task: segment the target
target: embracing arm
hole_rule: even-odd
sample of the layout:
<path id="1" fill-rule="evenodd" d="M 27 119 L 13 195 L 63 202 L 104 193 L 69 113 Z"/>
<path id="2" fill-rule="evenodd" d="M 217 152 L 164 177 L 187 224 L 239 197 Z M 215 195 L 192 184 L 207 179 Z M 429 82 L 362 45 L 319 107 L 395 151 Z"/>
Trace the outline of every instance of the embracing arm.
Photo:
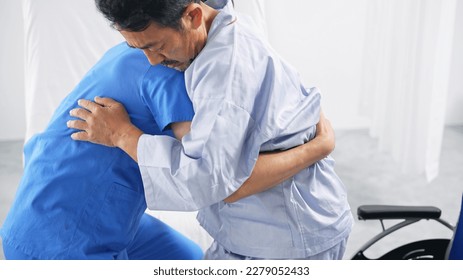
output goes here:
<path id="1" fill-rule="evenodd" d="M 251 175 L 238 190 L 225 199 L 228 204 L 243 198 L 269 189 L 287 179 L 330 154 L 334 147 L 334 132 L 328 120 L 321 114 L 320 121 L 317 125 L 317 133 L 314 139 L 305 144 L 286 151 L 260 154 Z M 73 109 L 70 114 L 81 119 L 69 121 L 67 126 L 80 130 L 70 136 L 75 140 L 82 140 L 113 147 L 118 147 L 138 162 L 137 150 L 138 142 L 143 132 L 131 123 L 123 105 L 109 98 L 95 98 L 96 103 L 86 100 L 80 100 L 79 105 L 86 109 Z M 172 123 L 172 128 L 176 137 L 180 139 L 189 132 L 191 122 Z"/>

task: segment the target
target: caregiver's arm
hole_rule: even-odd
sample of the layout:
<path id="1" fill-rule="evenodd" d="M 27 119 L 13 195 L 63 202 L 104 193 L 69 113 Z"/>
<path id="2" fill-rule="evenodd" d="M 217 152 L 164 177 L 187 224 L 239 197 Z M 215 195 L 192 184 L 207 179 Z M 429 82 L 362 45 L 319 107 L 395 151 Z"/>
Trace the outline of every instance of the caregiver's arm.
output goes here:
<path id="1" fill-rule="evenodd" d="M 260 154 L 251 175 L 239 189 L 224 201 L 232 202 L 270 188 L 289 178 L 308 166 L 325 157 L 334 149 L 334 133 L 330 124 L 322 114 L 317 129 L 317 136 L 312 140 L 305 144 L 286 151 Z M 94 98 L 97 103 L 86 100 L 79 100 L 79 104 L 82 108 L 71 110 L 70 115 L 82 119 L 68 121 L 68 127 L 81 130 L 70 135 L 75 140 L 87 141 L 112 147 L 118 147 L 123 150 L 138 163 L 137 150 L 138 141 L 143 132 L 133 125 L 123 105 L 110 98 Z M 171 126 L 179 140 L 189 131 L 189 123 L 178 123 Z"/>

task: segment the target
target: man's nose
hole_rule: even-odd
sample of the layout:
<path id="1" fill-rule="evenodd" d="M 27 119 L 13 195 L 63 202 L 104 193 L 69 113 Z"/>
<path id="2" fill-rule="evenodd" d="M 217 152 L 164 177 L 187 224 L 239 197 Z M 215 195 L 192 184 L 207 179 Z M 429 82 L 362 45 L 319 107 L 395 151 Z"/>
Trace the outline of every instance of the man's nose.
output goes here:
<path id="1" fill-rule="evenodd" d="M 159 64 L 165 60 L 165 56 L 161 54 L 153 52 L 149 50 L 143 50 L 145 55 L 146 56 L 148 60 L 151 65 L 155 65 Z"/>

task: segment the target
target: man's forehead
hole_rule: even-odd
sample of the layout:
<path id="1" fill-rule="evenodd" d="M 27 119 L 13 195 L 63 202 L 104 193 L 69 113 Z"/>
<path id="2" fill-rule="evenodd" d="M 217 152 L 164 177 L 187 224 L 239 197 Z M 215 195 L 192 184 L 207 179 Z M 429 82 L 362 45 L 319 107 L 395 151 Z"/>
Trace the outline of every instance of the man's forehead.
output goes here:
<path id="1" fill-rule="evenodd" d="M 159 44 L 161 40 L 159 32 L 150 32 L 146 29 L 147 30 L 139 31 L 133 31 L 121 30 L 120 32 L 122 36 L 126 39 L 128 45 L 132 47 L 144 49 L 143 48 L 151 47 L 154 45 Z"/>

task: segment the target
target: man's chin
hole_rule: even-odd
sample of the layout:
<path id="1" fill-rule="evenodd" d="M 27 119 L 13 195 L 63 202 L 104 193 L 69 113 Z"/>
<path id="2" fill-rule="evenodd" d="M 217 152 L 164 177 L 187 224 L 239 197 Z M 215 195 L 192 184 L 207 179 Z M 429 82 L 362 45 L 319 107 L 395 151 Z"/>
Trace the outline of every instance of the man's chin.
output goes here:
<path id="1" fill-rule="evenodd" d="M 174 64 L 166 65 L 170 68 L 172 68 L 179 71 L 183 72 L 189 67 L 190 63 L 178 63 Z"/>
<path id="2" fill-rule="evenodd" d="M 173 67 L 173 69 L 183 72 L 189 67 L 183 65 L 178 67 Z"/>

